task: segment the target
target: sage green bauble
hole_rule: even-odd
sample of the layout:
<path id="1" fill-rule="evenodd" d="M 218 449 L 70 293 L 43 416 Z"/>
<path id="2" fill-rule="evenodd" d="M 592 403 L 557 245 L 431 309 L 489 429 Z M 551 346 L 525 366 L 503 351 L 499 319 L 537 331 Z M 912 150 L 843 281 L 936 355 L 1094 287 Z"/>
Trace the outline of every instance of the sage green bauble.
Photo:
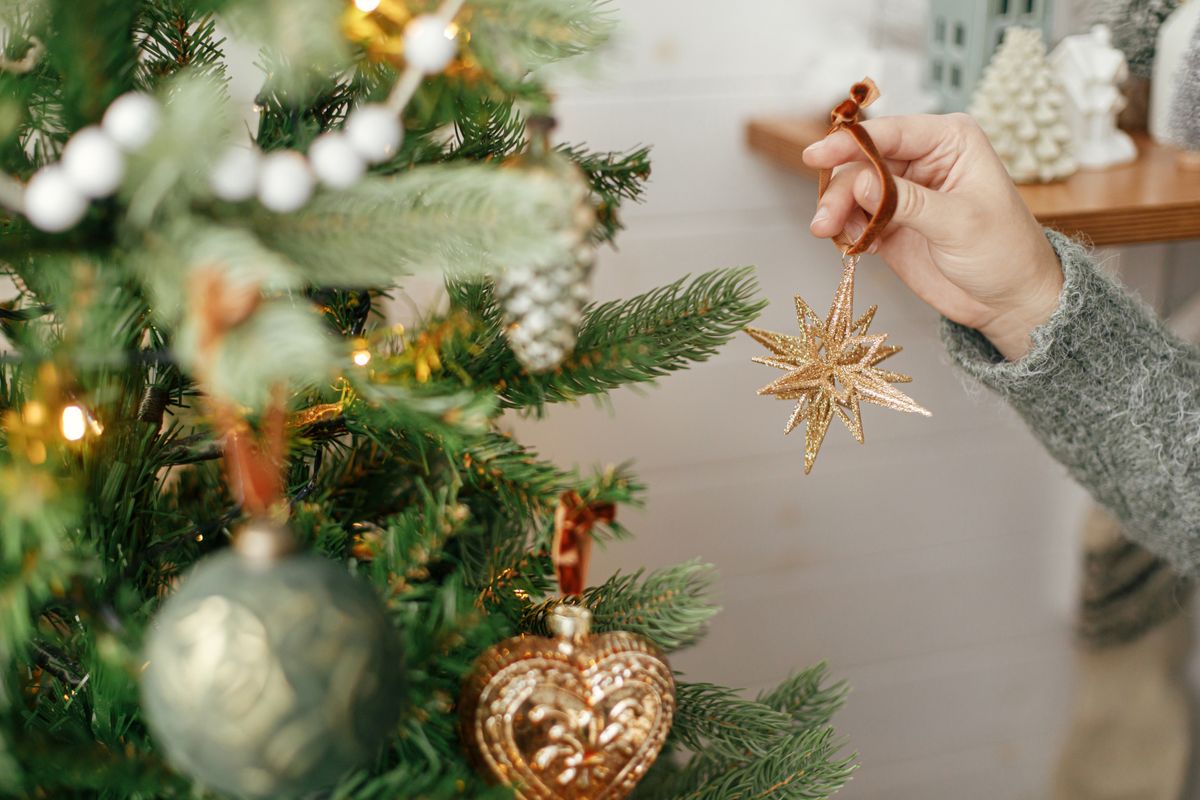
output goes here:
<path id="1" fill-rule="evenodd" d="M 324 787 L 371 755 L 399 719 L 401 658 L 397 637 L 372 589 L 330 561 L 311 555 L 291 555 L 260 561 L 229 551 L 202 560 L 161 608 L 147 637 L 142 688 L 143 709 L 152 731 L 173 765 L 205 786 L 238 798 L 290 797 Z"/>

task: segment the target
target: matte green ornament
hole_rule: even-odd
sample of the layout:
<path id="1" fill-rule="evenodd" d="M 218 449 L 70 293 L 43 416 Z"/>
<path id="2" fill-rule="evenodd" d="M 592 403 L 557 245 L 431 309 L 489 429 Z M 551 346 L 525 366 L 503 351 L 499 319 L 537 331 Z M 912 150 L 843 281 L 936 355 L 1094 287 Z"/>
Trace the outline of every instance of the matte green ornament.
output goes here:
<path id="1" fill-rule="evenodd" d="M 330 561 L 313 555 L 250 554 L 228 551 L 203 560 L 159 611 L 147 640 L 142 687 L 143 706 L 149 726 L 174 766 L 204 785 L 236 797 L 263 798 L 295 795 L 324 787 L 372 754 L 398 719 L 400 706 L 401 647 L 377 597 L 367 586 Z"/>

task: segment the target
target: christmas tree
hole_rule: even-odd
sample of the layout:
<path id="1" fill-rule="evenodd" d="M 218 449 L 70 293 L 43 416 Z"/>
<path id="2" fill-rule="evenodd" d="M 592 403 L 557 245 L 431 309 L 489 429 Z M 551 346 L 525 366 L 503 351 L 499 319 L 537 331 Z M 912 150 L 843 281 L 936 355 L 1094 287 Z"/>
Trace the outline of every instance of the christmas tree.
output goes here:
<path id="1" fill-rule="evenodd" d="M 1048 61 L 1040 30 L 1011 26 L 984 73 L 968 110 L 987 134 L 1015 182 L 1051 181 L 1065 177 L 1077 169 L 1072 153 L 1071 133 L 1063 118 L 1064 97 Z"/>
<path id="2" fill-rule="evenodd" d="M 845 692 L 812 667 L 756 699 L 670 673 L 661 655 L 695 642 L 714 612 L 711 568 L 701 563 L 582 581 L 589 541 L 624 539 L 620 508 L 639 503 L 646 491 L 628 466 L 583 470 L 553 465 L 505 434 L 503 414 L 539 414 L 546 406 L 654 380 L 707 359 L 761 309 L 750 271 L 718 269 L 627 300 L 587 305 L 586 280 L 595 253 L 621 230 L 621 205 L 637 200 L 650 169 L 646 150 L 612 153 L 552 142 L 545 67 L 601 48 L 614 24 L 602 0 L 106 0 L 5 3 L 0 130 L 3 272 L 13 286 L 0 308 L 0 532 L 0 794 L 41 798 L 279 797 L 400 798 L 600 796 L 657 798 L 828 797 L 853 769 L 828 724 Z M 485 671 L 523 647 L 552 649 L 537 669 L 587 685 L 536 684 L 515 716 L 524 770 L 556 779 L 552 791 L 496 766 L 493 747 L 507 747 L 502 726 L 471 727 L 487 691 L 512 689 Z M 225 33 L 259 45 L 264 80 L 249 128 L 229 99 Z M 385 314 L 407 281 L 435 274 L 447 291 L 402 328 Z M 570 658 L 602 649 L 621 655 L 621 673 L 604 686 Z"/>

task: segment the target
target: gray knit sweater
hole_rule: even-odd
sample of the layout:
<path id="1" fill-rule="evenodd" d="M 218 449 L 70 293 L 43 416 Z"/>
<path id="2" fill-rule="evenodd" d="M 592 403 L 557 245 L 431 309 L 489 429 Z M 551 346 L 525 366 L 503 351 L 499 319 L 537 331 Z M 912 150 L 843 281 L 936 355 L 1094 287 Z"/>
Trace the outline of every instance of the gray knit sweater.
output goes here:
<path id="1" fill-rule="evenodd" d="M 1049 452 L 1069 469 L 1072 475 L 1123 522 L 1127 534 L 1187 573 L 1200 568 L 1200 350 L 1174 337 L 1156 316 L 1097 268 L 1083 247 L 1058 233 L 1047 233 L 1062 262 L 1065 281 L 1059 307 L 1045 324 L 1033 332 L 1031 351 L 1017 362 L 1007 362 L 981 333 L 946 320 L 942 336 L 954 360 L 968 373 L 999 394 L 1016 409 Z"/>

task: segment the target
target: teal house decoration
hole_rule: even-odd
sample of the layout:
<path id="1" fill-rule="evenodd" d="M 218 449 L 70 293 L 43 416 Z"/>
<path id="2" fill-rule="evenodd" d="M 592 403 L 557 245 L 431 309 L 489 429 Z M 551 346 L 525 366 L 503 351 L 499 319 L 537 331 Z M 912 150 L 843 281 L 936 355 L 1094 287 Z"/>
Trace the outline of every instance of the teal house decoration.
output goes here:
<path id="1" fill-rule="evenodd" d="M 942 111 L 963 111 L 967 107 L 984 68 L 1003 38 L 1005 30 L 1012 26 L 1039 28 L 1049 41 L 1053 16 L 1053 0 L 932 0 L 930 6 L 928 87 L 939 96 Z"/>

